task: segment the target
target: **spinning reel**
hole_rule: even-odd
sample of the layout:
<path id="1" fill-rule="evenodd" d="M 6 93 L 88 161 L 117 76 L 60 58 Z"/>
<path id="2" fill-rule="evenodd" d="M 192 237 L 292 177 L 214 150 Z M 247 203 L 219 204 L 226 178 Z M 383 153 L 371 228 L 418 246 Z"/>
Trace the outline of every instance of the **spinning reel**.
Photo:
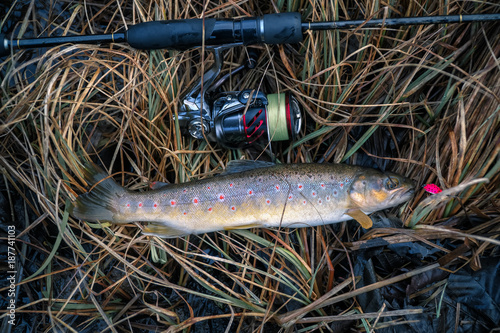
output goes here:
<path id="1" fill-rule="evenodd" d="M 222 52 L 229 48 L 240 45 L 240 43 L 220 46 L 207 47 L 206 50 L 213 53 L 215 62 L 213 66 L 204 73 L 203 77 L 197 80 L 190 88 L 187 94 L 183 97 L 178 119 L 182 134 L 188 134 L 197 139 L 206 139 L 212 142 L 217 142 L 226 148 L 235 149 L 241 148 L 251 145 L 266 145 L 272 141 L 294 140 L 301 129 L 301 113 L 298 102 L 290 93 L 268 94 L 254 90 L 248 90 L 213 93 L 229 76 L 229 74 L 223 77 L 213 84 L 222 69 Z M 255 54 L 251 54 L 247 64 L 243 65 L 232 71 L 232 75 L 246 68 L 251 69 L 255 67 L 257 61 Z"/>

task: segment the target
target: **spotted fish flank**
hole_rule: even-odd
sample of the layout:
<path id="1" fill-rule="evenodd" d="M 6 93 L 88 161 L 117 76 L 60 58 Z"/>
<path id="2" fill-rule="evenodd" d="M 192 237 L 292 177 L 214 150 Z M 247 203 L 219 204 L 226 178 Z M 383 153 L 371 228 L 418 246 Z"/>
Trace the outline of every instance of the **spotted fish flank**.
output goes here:
<path id="1" fill-rule="evenodd" d="M 370 221 L 366 214 L 397 205 L 408 200 L 413 192 L 413 184 L 402 176 L 354 166 L 329 164 L 306 164 L 272 165 L 267 162 L 231 162 L 226 172 L 216 177 L 182 184 L 172 184 L 159 189 L 146 192 L 132 192 L 122 188 L 104 174 L 89 167 L 86 171 L 90 182 L 98 183 L 92 191 L 79 196 L 74 204 L 72 211 L 72 216 L 89 221 L 110 221 L 114 223 L 125 223 L 137 221 L 151 222 L 145 229 L 145 233 L 166 237 L 173 237 L 190 234 L 197 234 L 221 230 L 229 230 L 253 227 L 303 227 L 320 225 L 354 219 L 358 220 L 365 227 L 369 227 Z"/>

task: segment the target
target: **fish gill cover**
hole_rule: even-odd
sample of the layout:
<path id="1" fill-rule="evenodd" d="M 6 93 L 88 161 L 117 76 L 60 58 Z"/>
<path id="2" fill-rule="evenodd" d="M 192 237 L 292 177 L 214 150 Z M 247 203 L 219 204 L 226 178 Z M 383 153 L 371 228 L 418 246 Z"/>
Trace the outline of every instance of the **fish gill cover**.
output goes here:
<path id="1" fill-rule="evenodd" d="M 77 45 L 21 51 L 0 59 L 0 144 L 1 264 L 7 274 L 0 287 L 1 332 L 51 331 L 91 332 L 224 331 L 229 332 L 282 331 L 486 332 L 500 324 L 498 287 L 499 183 L 500 25 L 493 22 L 306 33 L 301 44 L 249 47 L 259 52 L 257 67 L 234 75 L 219 88 L 226 91 L 258 88 L 267 93 L 290 91 L 303 109 L 304 126 L 296 142 L 272 143 L 272 154 L 258 149 L 231 150 L 183 136 L 174 118 L 187 87 L 213 63 L 211 55 L 194 50 L 182 52 L 169 50 L 137 51 L 126 45 Z M 90 189 L 81 166 L 88 160 L 100 164 L 118 184 L 134 191 L 147 191 L 150 182 L 180 183 L 212 177 L 231 161 L 243 158 L 291 163 L 343 163 L 381 168 L 413 179 L 420 185 L 435 184 L 444 191 L 431 195 L 420 186 L 412 200 L 397 208 L 371 216 L 375 227 L 366 231 L 353 222 L 299 229 L 257 229 L 211 233 L 166 240 L 141 234 L 142 223 L 120 225 L 81 221 L 69 216 L 70 202 Z M 71 2 L 53 1 L 13 2 L 12 7 L 2 4 L 2 31 L 20 38 L 117 32 L 132 24 L 156 20 L 192 18 L 236 18 L 297 10 L 304 22 L 315 21 L 452 14 L 500 13 L 500 6 L 492 2 L 462 1 L 392 1 L 389 5 L 375 1 L 288 1 L 192 2 L 177 0 L 171 1 Z M 228 74 L 247 58 L 246 48 L 236 47 L 226 53 L 221 74 Z"/>

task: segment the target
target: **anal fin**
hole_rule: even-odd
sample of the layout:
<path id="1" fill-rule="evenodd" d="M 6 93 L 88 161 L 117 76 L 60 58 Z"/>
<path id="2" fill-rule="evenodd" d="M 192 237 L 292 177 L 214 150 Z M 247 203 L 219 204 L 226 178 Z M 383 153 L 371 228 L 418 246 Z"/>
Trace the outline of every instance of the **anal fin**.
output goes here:
<path id="1" fill-rule="evenodd" d="M 149 222 L 144 228 L 142 233 L 146 235 L 156 236 L 164 238 L 172 238 L 184 236 L 190 234 L 185 230 L 181 229 L 166 225 L 166 224 L 155 222 Z"/>
<path id="2" fill-rule="evenodd" d="M 358 222 L 364 229 L 368 229 L 372 227 L 373 223 L 369 216 L 367 215 L 359 209 L 350 209 L 344 214 L 348 215 Z"/>
<path id="3" fill-rule="evenodd" d="M 247 229 L 261 227 L 263 226 L 259 223 L 250 223 L 246 224 L 233 226 L 228 226 L 224 227 L 224 230 L 228 231 L 233 230 L 243 229 Z"/>

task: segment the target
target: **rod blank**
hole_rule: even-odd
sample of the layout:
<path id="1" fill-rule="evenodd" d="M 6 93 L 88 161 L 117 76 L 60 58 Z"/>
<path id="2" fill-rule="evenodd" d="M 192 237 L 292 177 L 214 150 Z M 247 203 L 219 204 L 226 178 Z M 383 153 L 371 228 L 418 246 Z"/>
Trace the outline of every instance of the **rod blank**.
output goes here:
<path id="1" fill-rule="evenodd" d="M 495 21 L 500 20 L 500 14 L 473 14 L 469 15 L 449 15 L 437 16 L 415 17 L 394 18 L 365 20 L 336 21 L 320 22 L 302 23 L 302 29 L 317 31 L 322 30 L 351 29 L 362 26 L 362 28 L 402 26 L 413 25 L 424 25 L 437 24 L 460 23 Z"/>

